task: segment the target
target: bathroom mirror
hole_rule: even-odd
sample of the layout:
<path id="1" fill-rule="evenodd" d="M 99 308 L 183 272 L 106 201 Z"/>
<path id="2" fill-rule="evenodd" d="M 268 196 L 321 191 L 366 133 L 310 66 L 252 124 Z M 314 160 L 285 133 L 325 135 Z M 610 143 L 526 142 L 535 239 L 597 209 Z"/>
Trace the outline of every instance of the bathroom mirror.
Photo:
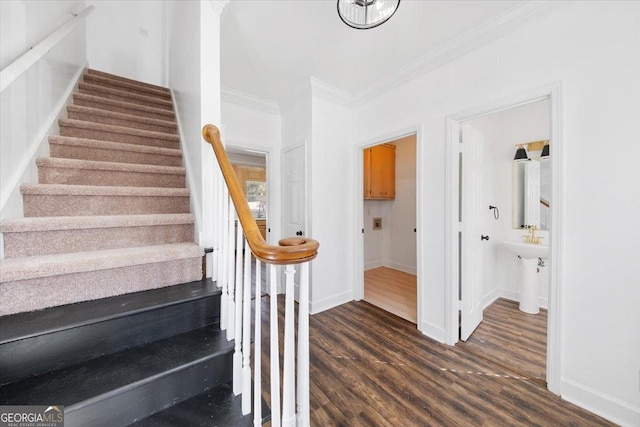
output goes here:
<path id="1" fill-rule="evenodd" d="M 513 194 L 512 198 L 513 204 L 513 228 L 520 229 L 536 225 L 538 229 L 549 230 L 551 186 L 551 168 L 549 156 L 548 156 L 513 161 Z"/>

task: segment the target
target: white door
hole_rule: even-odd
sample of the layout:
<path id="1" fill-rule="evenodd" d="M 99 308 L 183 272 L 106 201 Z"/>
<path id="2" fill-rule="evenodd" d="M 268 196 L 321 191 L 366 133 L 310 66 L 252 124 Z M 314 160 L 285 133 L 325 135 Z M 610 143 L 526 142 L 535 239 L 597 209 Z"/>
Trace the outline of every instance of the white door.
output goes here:
<path id="1" fill-rule="evenodd" d="M 305 145 L 299 145 L 284 151 L 283 162 L 283 238 L 306 236 L 306 193 L 305 170 Z M 299 275 L 296 270 L 295 281 L 297 286 Z"/>
<path id="2" fill-rule="evenodd" d="M 467 340 L 483 319 L 482 301 L 483 277 L 482 241 L 481 215 L 485 213 L 481 203 L 483 199 L 482 194 L 482 174 L 484 143 L 484 136 L 475 129 L 467 125 L 462 125 L 462 140 L 461 209 L 462 233 L 461 241 L 460 260 L 461 265 L 460 272 L 461 328 L 460 337 L 463 341 Z"/>

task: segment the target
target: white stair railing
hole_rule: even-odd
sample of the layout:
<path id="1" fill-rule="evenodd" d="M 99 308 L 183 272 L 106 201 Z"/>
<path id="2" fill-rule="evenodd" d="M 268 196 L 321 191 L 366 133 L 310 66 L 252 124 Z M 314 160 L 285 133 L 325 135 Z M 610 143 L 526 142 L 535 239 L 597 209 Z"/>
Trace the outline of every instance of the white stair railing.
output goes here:
<path id="1" fill-rule="evenodd" d="M 226 185 L 216 192 L 216 207 L 219 211 L 213 216 L 221 223 L 214 226 L 218 233 L 214 257 L 216 264 L 218 284 L 222 291 L 221 300 L 221 329 L 226 329 L 227 339 L 234 339 L 233 368 L 233 393 L 241 396 L 243 415 L 253 412 L 254 426 L 262 425 L 262 344 L 261 264 L 266 263 L 269 269 L 270 299 L 269 311 L 271 424 L 276 427 L 308 426 L 310 422 L 309 399 L 309 263 L 317 254 L 318 243 L 314 240 L 302 237 L 281 240 L 277 246 L 268 245 L 260 233 L 220 140 L 219 131 L 215 126 L 207 125 L 203 130 L 203 136 L 212 146 Z M 281 400 L 280 379 L 278 311 L 277 297 L 278 282 L 277 265 L 285 265 L 285 306 L 283 388 Z M 297 265 L 300 288 L 299 295 L 297 358 L 296 362 L 294 280 Z M 251 351 L 251 294 L 255 294 L 254 333 L 254 352 Z M 251 367 L 252 353 L 254 368 L 253 382 L 255 391 L 251 394 Z M 252 279 L 252 258 L 255 258 L 255 283 Z"/>

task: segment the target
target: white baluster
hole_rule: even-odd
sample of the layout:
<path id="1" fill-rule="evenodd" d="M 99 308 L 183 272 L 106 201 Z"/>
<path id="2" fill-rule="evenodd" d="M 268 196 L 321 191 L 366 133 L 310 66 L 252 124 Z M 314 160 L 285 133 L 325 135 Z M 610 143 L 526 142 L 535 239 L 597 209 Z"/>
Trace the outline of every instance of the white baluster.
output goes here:
<path id="1" fill-rule="evenodd" d="M 282 423 L 283 427 L 294 427 L 296 422 L 295 409 L 295 361 L 294 312 L 294 281 L 295 269 L 293 265 L 287 265 L 285 272 L 285 281 L 286 285 L 285 296 L 285 321 L 283 383 L 283 415 Z"/>
<path id="2" fill-rule="evenodd" d="M 220 272 L 218 276 L 218 283 L 222 286 L 220 324 L 221 330 L 226 330 L 228 323 L 228 262 L 227 257 L 228 249 L 228 234 L 227 230 L 228 224 L 228 209 L 229 199 L 227 190 L 225 185 L 223 184 L 221 198 L 222 220 L 220 224 L 220 238 L 219 245 L 221 250 L 219 256 L 219 268 Z"/>
<path id="3" fill-rule="evenodd" d="M 242 226 L 238 219 L 237 224 L 236 254 L 235 255 L 236 262 L 235 289 L 235 327 L 233 365 L 233 391 L 236 396 L 242 392 L 242 331 L 242 305 L 243 297 L 242 262 L 243 240 L 244 240 Z"/>
<path id="4" fill-rule="evenodd" d="M 262 388 L 261 379 L 261 364 L 262 360 L 261 347 L 261 300 L 260 296 L 261 286 L 261 262 L 256 258 L 256 286 L 255 284 L 256 293 L 254 311 L 255 311 L 254 316 L 254 427 L 262 427 L 262 397 L 261 392 Z"/>
<path id="5" fill-rule="evenodd" d="M 271 394 L 271 419 L 272 427 L 280 427 L 281 423 L 280 414 L 280 384 L 279 349 L 278 322 L 277 289 L 277 271 L 275 265 L 270 265 L 270 372 Z"/>
<path id="6" fill-rule="evenodd" d="M 297 427 L 306 427 L 310 425 L 309 392 L 309 263 L 306 262 L 300 265 L 300 284 L 298 306 L 298 329 L 297 386 Z"/>
<path id="7" fill-rule="evenodd" d="M 227 335 L 227 340 L 232 340 L 235 336 L 235 276 L 234 272 L 235 242 L 235 210 L 230 200 L 228 206 L 228 222 L 227 226 L 228 240 L 228 274 L 227 272 L 228 280 L 228 303 L 227 316 L 228 320 Z"/>
<path id="8" fill-rule="evenodd" d="M 244 259 L 244 271 L 243 314 L 243 330 L 242 337 L 243 341 L 242 346 L 243 356 L 242 379 L 242 412 L 244 416 L 251 412 L 251 376 L 250 359 L 251 349 L 250 344 L 251 322 L 251 252 L 248 244 L 245 238 L 244 243 L 245 248 Z"/>

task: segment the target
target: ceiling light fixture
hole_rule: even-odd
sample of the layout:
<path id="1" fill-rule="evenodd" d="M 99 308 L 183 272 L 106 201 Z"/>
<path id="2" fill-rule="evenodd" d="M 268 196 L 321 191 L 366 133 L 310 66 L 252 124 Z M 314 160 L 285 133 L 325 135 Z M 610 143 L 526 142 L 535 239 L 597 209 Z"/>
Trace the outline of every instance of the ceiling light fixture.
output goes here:
<path id="1" fill-rule="evenodd" d="M 338 14 L 344 23 L 352 28 L 361 29 L 368 29 L 376 27 L 384 23 L 394 15 L 400 3 L 400 0 L 337 0 L 337 6 Z"/>

